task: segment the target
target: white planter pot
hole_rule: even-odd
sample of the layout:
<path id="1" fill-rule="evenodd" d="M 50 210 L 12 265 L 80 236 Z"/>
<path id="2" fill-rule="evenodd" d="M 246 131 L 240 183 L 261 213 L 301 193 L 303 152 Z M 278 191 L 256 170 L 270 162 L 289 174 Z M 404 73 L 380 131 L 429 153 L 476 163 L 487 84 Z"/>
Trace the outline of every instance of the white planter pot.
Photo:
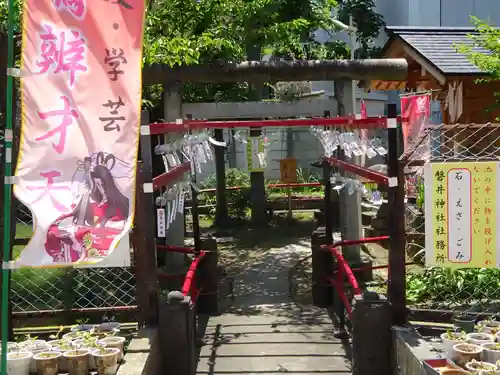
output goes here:
<path id="1" fill-rule="evenodd" d="M 495 371 L 497 370 L 497 366 L 494 364 L 489 363 L 485 362 L 476 362 L 476 364 L 479 363 L 483 368 L 479 370 L 473 365 L 474 364 L 470 362 L 465 364 L 465 368 L 473 374 L 477 374 L 478 375 L 482 373 L 482 372 Z M 486 368 L 488 369 L 484 369 L 484 368 Z"/>
<path id="2" fill-rule="evenodd" d="M 483 351 L 481 354 L 481 359 L 485 362 L 492 363 L 496 365 L 497 361 L 500 361 L 500 348 L 495 348 L 495 346 L 499 344 L 495 343 L 489 343 L 487 344 L 482 344 Z"/>
<path id="3" fill-rule="evenodd" d="M 30 371 L 30 366 L 33 355 L 33 353 L 29 352 L 11 352 L 7 354 L 7 375 L 28 375 Z"/>
<path id="4" fill-rule="evenodd" d="M 478 345 L 480 345 L 493 342 L 495 341 L 495 337 L 493 335 L 486 333 L 471 333 L 467 334 L 467 342 Z"/>
<path id="5" fill-rule="evenodd" d="M 81 331 L 71 331 L 71 332 L 65 334 L 61 337 L 65 340 L 72 341 L 80 338 L 87 332 Z"/>
<path id="6" fill-rule="evenodd" d="M 87 349 L 75 349 L 63 353 L 63 355 L 67 360 L 68 365 L 69 375 L 88 375 L 89 369 L 89 361 L 88 357 L 90 356 L 90 351 Z"/>
<path id="7" fill-rule="evenodd" d="M 71 340 L 63 339 L 59 339 L 55 340 L 52 340 L 47 342 L 48 346 L 49 345 L 53 348 L 59 347 L 64 344 L 68 344 L 72 341 Z"/>
<path id="8" fill-rule="evenodd" d="M 7 350 L 8 354 L 10 352 L 19 351 L 20 349 L 20 347 L 18 343 L 16 342 L 8 342 L 7 345 Z M 2 349 L 0 344 L 0 354 L 2 353 Z"/>
<path id="9" fill-rule="evenodd" d="M 86 346 L 84 340 L 82 339 L 77 339 L 72 342 L 77 348 L 87 350 L 89 351 L 89 353 L 93 351 L 96 347 L 90 347 Z M 92 371 L 96 370 L 96 364 L 93 356 L 89 354 L 88 358 L 89 364 L 89 370 Z M 96 345 L 97 343 L 97 338 L 96 340 Z"/>
<path id="10" fill-rule="evenodd" d="M 464 367 L 466 363 L 467 363 L 473 360 L 479 361 L 480 360 L 483 349 L 482 347 L 474 344 L 468 343 L 460 343 L 453 346 L 453 351 L 452 360 L 459 366 Z"/>
<path id="11" fill-rule="evenodd" d="M 68 359 L 61 355 L 61 357 L 59 357 L 59 370 L 64 373 L 67 373 L 69 370 Z M 62 347 L 58 346 L 54 346 L 52 350 L 59 352 L 62 354 L 67 351 L 71 350 L 73 348 L 65 346 Z"/>
<path id="12" fill-rule="evenodd" d="M 500 322 L 495 320 L 491 321 L 484 320 L 479 322 L 478 323 L 479 330 L 480 332 L 489 333 L 495 335 L 499 330 L 500 332 Z"/>
<path id="13" fill-rule="evenodd" d="M 29 340 L 20 344 L 24 351 L 25 350 L 29 352 L 33 353 L 33 356 L 40 353 L 51 350 L 51 347 L 46 341 L 42 340 Z M 30 368 L 30 372 L 32 373 L 36 373 L 37 371 L 36 363 L 34 359 L 31 360 Z"/>
<path id="14" fill-rule="evenodd" d="M 112 375 L 116 374 L 118 367 L 120 351 L 118 348 L 105 348 L 103 349 L 97 349 L 92 352 L 92 354 L 96 360 L 98 375 Z"/>
<path id="15" fill-rule="evenodd" d="M 449 339 L 449 334 L 444 332 L 441 336 L 442 344 L 445 357 L 446 358 L 451 360 L 452 359 L 453 351 L 453 347 L 454 345 L 465 341 L 463 340 L 457 340 Z M 463 335 L 459 333 L 451 333 L 452 336 L 457 337 L 463 337 Z"/>
<path id="16" fill-rule="evenodd" d="M 126 340 L 125 337 L 115 336 L 109 336 L 98 341 L 98 344 L 108 348 L 116 348 L 120 350 L 119 359 L 120 362 L 123 358 L 124 346 Z"/>
<path id="17" fill-rule="evenodd" d="M 51 351 L 49 352 L 43 352 L 33 356 L 33 360 L 35 361 L 37 369 L 37 375 L 57 375 L 59 371 L 59 367 L 60 357 L 62 357 L 62 353 L 55 351 Z"/>

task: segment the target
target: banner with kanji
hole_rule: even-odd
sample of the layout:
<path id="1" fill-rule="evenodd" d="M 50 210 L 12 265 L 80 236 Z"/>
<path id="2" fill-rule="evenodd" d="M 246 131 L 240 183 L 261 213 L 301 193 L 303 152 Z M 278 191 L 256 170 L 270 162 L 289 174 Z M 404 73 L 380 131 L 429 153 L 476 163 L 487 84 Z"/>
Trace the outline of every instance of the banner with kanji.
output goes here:
<path id="1" fill-rule="evenodd" d="M 431 97 L 429 93 L 425 95 L 413 95 L 405 96 L 401 98 L 402 127 L 404 146 L 405 151 L 411 146 L 415 147 L 423 144 L 418 137 L 422 136 L 425 126 L 428 125 L 430 118 L 430 109 Z"/>
<path id="2" fill-rule="evenodd" d="M 500 162 L 447 162 L 445 163 L 427 163 L 424 168 L 425 192 L 425 237 L 426 265 L 459 268 L 498 268 L 500 264 L 500 253 L 498 237 L 500 233 L 500 211 L 497 206 L 500 192 Z"/>
<path id="3" fill-rule="evenodd" d="M 23 38 L 21 65 L 22 124 L 20 149 L 16 171 L 14 191 L 17 198 L 32 211 L 34 221 L 33 236 L 14 263 L 16 267 L 99 266 L 117 266 L 129 263 L 130 255 L 128 234 L 133 219 L 136 169 L 139 135 L 141 99 L 141 68 L 144 1 L 129 0 L 24 0 Z"/>

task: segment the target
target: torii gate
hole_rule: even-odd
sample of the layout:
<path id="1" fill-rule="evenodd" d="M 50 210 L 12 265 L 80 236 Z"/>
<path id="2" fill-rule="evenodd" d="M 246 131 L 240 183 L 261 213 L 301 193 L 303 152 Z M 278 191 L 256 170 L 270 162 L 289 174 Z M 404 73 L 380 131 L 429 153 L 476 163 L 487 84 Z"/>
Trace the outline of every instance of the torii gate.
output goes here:
<path id="1" fill-rule="evenodd" d="M 366 60 L 329 60 L 261 61 L 246 61 L 239 63 L 216 63 L 208 65 L 198 65 L 174 67 L 158 64 L 143 68 L 143 84 L 162 84 L 164 91 L 164 117 L 166 121 L 175 121 L 182 117 L 179 85 L 187 83 L 234 83 L 239 82 L 260 83 L 272 81 L 336 81 L 339 85 L 341 92 L 339 99 L 339 115 L 345 115 L 341 109 L 353 107 L 344 105 L 353 96 L 343 94 L 351 87 L 347 83 L 353 80 L 364 82 L 365 88 L 371 80 L 402 81 L 408 77 L 408 62 L 404 59 L 370 59 Z M 151 292 L 156 289 L 152 287 L 157 284 L 156 274 L 148 273 L 137 279 L 138 294 L 143 290 L 144 295 L 152 297 L 143 303 L 147 305 L 140 308 L 157 312 L 158 302 Z M 401 277 L 404 278 L 404 228 L 394 240 L 393 244 L 402 243 L 403 248 L 399 245 L 392 251 L 395 255 L 394 262 L 390 262 L 394 270 L 401 270 Z M 222 179 L 220 165 L 216 167 L 218 193 L 217 197 L 218 207 L 225 206 L 225 196 L 224 165 L 222 165 Z M 404 311 L 404 288 L 390 288 L 393 306 L 396 311 L 400 305 Z M 353 224 L 354 232 L 359 232 L 361 217 L 361 207 L 351 207 L 347 216 L 354 220 Z M 154 249 L 155 227 L 149 227 L 142 237 L 146 249 Z M 264 172 L 252 172 L 252 184 L 257 187 L 257 192 L 264 194 Z M 142 208 L 145 215 L 155 217 L 155 209 L 153 205 L 147 205 Z M 143 178 L 152 180 L 152 170 L 146 170 Z M 184 230 L 180 228 L 171 228 L 173 233 L 182 233 L 182 242 Z M 139 259 L 149 265 L 157 259 Z M 141 254 L 140 257 L 156 257 L 153 251 L 151 254 Z M 349 239 L 355 239 L 359 234 L 350 232 Z"/>

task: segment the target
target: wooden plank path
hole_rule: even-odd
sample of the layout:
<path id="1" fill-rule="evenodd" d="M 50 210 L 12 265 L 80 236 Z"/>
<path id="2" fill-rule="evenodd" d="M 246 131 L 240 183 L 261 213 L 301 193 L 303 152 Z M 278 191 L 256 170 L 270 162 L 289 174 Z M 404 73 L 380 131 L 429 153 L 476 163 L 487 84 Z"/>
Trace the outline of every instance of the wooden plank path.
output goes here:
<path id="1" fill-rule="evenodd" d="M 201 347 L 197 374 L 222 375 L 279 374 L 334 374 L 338 375 L 351 374 L 351 367 L 349 356 L 340 340 L 333 337 L 333 324 L 326 311 L 309 305 L 302 305 L 289 300 L 287 271 L 296 260 L 309 252 L 309 245 L 304 246 L 290 245 L 267 254 L 264 258 L 235 278 L 235 289 L 236 299 L 228 312 L 220 316 L 209 318 L 205 328 L 204 345 Z"/>

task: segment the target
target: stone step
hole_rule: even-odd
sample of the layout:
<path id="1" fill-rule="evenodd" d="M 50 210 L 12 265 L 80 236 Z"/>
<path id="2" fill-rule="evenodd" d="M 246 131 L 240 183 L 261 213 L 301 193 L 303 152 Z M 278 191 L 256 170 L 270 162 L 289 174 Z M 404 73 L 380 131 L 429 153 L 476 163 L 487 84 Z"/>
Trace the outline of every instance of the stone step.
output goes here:
<path id="1" fill-rule="evenodd" d="M 250 315 L 245 316 L 229 314 L 211 318 L 208 322 L 199 358 L 197 374 L 286 374 L 312 374 L 316 373 L 346 375 L 351 373 L 350 363 L 340 340 L 333 337 L 333 324 L 324 312 L 319 310 L 309 309 L 309 311 L 295 311 L 290 317 L 269 315 Z"/>

